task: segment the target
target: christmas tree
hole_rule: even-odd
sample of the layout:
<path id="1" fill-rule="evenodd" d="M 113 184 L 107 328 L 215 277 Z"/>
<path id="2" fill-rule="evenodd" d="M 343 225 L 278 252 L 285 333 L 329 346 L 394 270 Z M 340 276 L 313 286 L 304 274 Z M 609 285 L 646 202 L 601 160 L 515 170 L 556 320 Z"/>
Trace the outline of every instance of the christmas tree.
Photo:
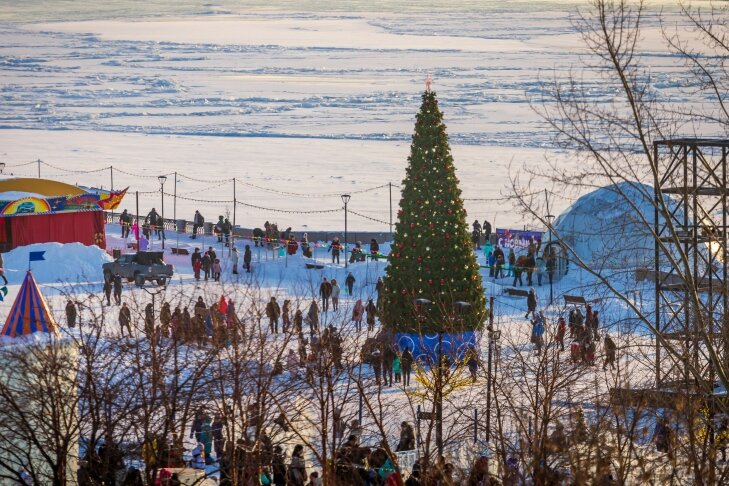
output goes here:
<path id="1" fill-rule="evenodd" d="M 463 205 L 442 114 L 438 106 L 435 92 L 427 88 L 422 97 L 422 106 L 417 116 L 406 175 L 403 181 L 402 195 L 394 239 L 384 280 L 381 319 L 385 326 L 395 332 L 425 334 L 439 332 L 455 333 L 480 330 L 485 314 L 485 302 L 479 268 L 474 254 Z"/>

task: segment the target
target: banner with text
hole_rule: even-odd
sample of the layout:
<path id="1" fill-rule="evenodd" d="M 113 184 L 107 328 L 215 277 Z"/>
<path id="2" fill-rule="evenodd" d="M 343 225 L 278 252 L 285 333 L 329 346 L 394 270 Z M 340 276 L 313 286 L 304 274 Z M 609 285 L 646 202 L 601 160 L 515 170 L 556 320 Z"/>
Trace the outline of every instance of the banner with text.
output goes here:
<path id="1" fill-rule="evenodd" d="M 526 250 L 532 241 L 539 247 L 541 242 L 542 232 L 504 229 L 498 229 L 497 227 L 496 231 L 498 238 L 498 245 L 503 248 L 512 248 L 516 251 L 521 250 Z"/>

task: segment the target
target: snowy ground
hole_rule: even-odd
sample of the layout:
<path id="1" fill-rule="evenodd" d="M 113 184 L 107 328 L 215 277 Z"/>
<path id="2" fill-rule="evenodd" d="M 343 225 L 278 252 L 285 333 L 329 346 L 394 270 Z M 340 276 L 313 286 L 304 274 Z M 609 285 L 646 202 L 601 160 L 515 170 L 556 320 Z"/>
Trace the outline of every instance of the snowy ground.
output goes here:
<path id="1" fill-rule="evenodd" d="M 306 194 L 332 193 L 332 198 L 308 198 L 237 186 L 237 200 L 266 208 L 238 207 L 238 224 L 255 227 L 268 219 L 287 226 L 298 217 L 270 209 L 314 211 L 341 207 L 338 195 L 402 180 L 424 76 L 433 73 L 465 198 L 498 198 L 508 184 L 509 166 L 541 165 L 546 154 L 571 164 L 571 155 L 553 150 L 550 134 L 528 103 L 541 97 L 543 83 L 578 70 L 580 82 L 597 101 L 610 101 L 613 96 L 594 71 L 582 69 L 581 58 L 585 52 L 571 23 L 576 3 L 536 2 L 463 2 L 449 5 L 348 2 L 331 6 L 329 12 L 308 3 L 207 4 L 203 9 L 184 2 L 102 3 L 86 11 L 37 0 L 4 11 L 0 28 L 0 100 L 5 108 L 0 116 L 0 153 L 9 174 L 37 176 L 36 165 L 19 166 L 40 159 L 52 165 L 42 167 L 42 175 L 76 183 L 110 186 L 110 171 L 77 174 L 114 165 L 114 185 L 141 191 L 157 191 L 156 175 L 177 171 L 187 176 L 219 182 L 201 183 L 180 177 L 177 195 L 195 199 L 233 201 L 232 177 L 274 190 Z M 645 16 L 643 63 L 651 68 L 656 97 L 681 104 L 702 102 L 683 92 L 688 75 L 659 44 L 658 6 L 652 4 Z M 350 208 L 380 221 L 351 216 L 351 228 L 383 230 L 388 219 L 388 192 L 381 190 L 354 195 Z M 507 202 L 466 201 L 469 216 L 506 226 L 523 224 Z M 231 209 L 231 204 L 178 199 L 177 216 L 190 218 L 196 207 L 208 207 L 208 218 Z M 308 214 L 302 223 L 312 229 L 341 228 L 342 213 Z M 141 211 L 160 205 L 157 195 L 141 194 Z M 134 208 L 134 199 L 128 196 L 123 207 Z M 570 201 L 552 201 L 558 211 Z M 665 13 L 668 24 L 674 19 L 670 6 Z M 396 208 L 399 198 L 396 188 L 392 197 Z M 164 189 L 172 194 L 171 178 Z M 168 200 L 165 216 L 173 212 Z"/>
<path id="2" fill-rule="evenodd" d="M 386 261 L 351 264 L 345 269 L 344 262 L 332 265 L 330 256 L 322 244 L 315 245 L 314 259 L 325 267 L 321 270 L 307 270 L 300 252 L 292 257 L 280 257 L 277 252 L 254 247 L 250 240 L 237 241 L 239 249 L 248 244 L 253 248 L 253 274 L 231 275 L 227 251 L 216 239 L 192 240 L 185 236 L 179 241 L 179 247 L 187 249 L 213 247 L 222 259 L 224 270 L 221 282 L 206 281 L 196 282 L 193 277 L 189 257 L 172 255 L 169 247 L 178 246 L 175 235 L 169 234 L 167 244 L 165 260 L 175 265 L 175 277 L 163 294 L 157 297 L 157 310 L 162 299 L 171 301 L 173 305 L 192 306 L 197 296 L 202 295 L 210 302 L 222 295 L 235 295 L 238 312 L 253 307 L 262 308 L 271 296 L 276 296 L 280 302 L 289 297 L 303 310 L 318 293 L 318 285 L 323 276 L 343 282 L 348 272 L 352 272 L 357 280 L 353 297 L 343 291 L 340 312 L 322 313 L 321 324 L 348 325 L 354 300 L 375 297 L 375 280 L 384 274 Z M 69 245 L 46 244 L 16 249 L 5 256 L 6 271 L 11 282 L 6 302 L 0 308 L 0 322 L 4 320 L 26 268 L 28 251 L 47 250 L 46 261 L 33 263 L 33 271 L 64 333 L 70 332 L 65 326 L 64 306 L 68 296 L 86 302 L 81 314 L 82 323 L 86 316 L 105 314 L 104 335 L 118 335 L 117 306 L 101 306 L 101 300 L 88 301 L 89 294 L 101 297 L 101 264 L 110 257 L 98 248 Z M 503 355 L 499 366 L 505 369 L 514 365 L 514 353 L 521 353 L 535 360 L 529 341 L 529 324 L 525 317 L 526 299 L 509 297 L 503 294 L 504 287 L 511 287 L 511 278 L 493 279 L 488 277 L 488 270 L 482 269 L 486 296 L 495 298 L 496 325 L 502 332 Z M 626 320 L 629 311 L 613 300 L 607 299 L 596 306 L 601 312 L 603 325 L 611 332 L 621 347 L 630 348 L 630 362 L 627 353 L 621 355 L 622 376 L 641 381 L 641 360 L 634 358 L 649 349 L 652 344 L 642 329 L 634 330 Z M 383 389 L 381 398 L 385 407 L 396 407 L 400 412 L 389 417 L 387 425 L 395 442 L 399 422 L 404 419 L 413 421 L 414 405 L 430 406 L 430 402 L 417 398 L 423 387 L 413 380 L 413 386 L 405 390 L 400 387 Z M 554 319 L 565 312 L 560 302 L 563 294 L 585 295 L 588 299 L 604 296 L 604 291 L 585 273 L 572 269 L 567 276 L 554 285 L 555 305 L 547 311 L 548 319 Z M 614 374 L 587 369 L 580 381 L 588 388 L 591 383 L 599 384 L 595 392 L 604 396 Z M 125 283 L 123 300 L 142 307 L 152 298 L 143 290 Z M 109 224 L 107 231 L 109 250 L 119 248 L 127 251 L 118 226 Z M 449 457 L 455 462 L 462 461 L 464 466 L 471 460 L 461 455 L 473 451 L 470 443 L 449 449 Z M 547 306 L 550 289 L 545 279 L 541 287 L 534 278 L 541 308 Z M 482 394 L 484 389 L 482 379 L 478 385 L 462 392 L 467 400 L 473 400 L 473 394 Z M 348 337 L 349 346 L 360 347 L 366 334 Z M 633 284 L 626 276 L 626 281 L 614 283 L 629 289 Z M 288 447 L 300 441 L 294 437 L 283 440 Z M 347 416 L 356 417 L 356 410 L 344 409 Z M 588 419 L 594 404 L 585 403 Z M 365 420 L 365 440 L 372 424 Z M 485 363 L 486 342 L 484 337 L 481 347 Z M 371 377 L 370 367 L 364 367 L 364 377 Z M 315 457 L 308 456 L 309 465 L 316 467 Z M 154 239 L 152 249 L 160 250 L 160 243 Z M 302 397 L 303 402 L 296 406 L 306 410 L 306 398 Z M 382 252 L 388 253 L 390 244 L 382 244 Z M 279 334 L 274 340 L 281 342 L 287 338 Z M 479 263 L 484 264 L 484 256 L 478 252 Z M 189 450 L 195 445 L 189 441 L 185 444 Z M 317 432 L 314 427 L 309 433 L 315 438 Z M 579 389 L 572 389 L 573 399 Z M 151 291 L 154 285 L 146 284 Z"/>

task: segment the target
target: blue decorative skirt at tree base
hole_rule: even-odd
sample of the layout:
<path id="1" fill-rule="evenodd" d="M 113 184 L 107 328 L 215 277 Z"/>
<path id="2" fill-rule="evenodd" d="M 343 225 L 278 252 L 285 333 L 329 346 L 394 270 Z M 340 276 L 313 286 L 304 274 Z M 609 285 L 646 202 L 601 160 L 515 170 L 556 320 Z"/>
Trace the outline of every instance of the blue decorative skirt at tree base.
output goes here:
<path id="1" fill-rule="evenodd" d="M 395 333 L 395 342 L 401 352 L 408 348 L 412 352 L 414 359 L 429 364 L 437 363 L 439 352 L 450 360 L 451 363 L 464 359 L 470 349 L 478 349 L 478 343 L 480 339 L 480 333 L 474 331 L 459 333 L 436 333 L 428 335 L 423 335 L 411 333 Z M 442 344 L 442 348 L 439 351 L 439 340 Z"/>

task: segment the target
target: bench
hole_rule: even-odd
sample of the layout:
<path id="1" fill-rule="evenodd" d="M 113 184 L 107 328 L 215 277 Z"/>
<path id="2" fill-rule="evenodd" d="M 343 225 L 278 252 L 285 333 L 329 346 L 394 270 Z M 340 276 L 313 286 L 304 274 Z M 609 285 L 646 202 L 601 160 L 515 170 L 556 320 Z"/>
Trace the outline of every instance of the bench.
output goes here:
<path id="1" fill-rule="evenodd" d="M 188 250 L 184 248 L 180 248 L 172 247 L 171 250 L 172 254 L 183 255 L 189 255 L 189 251 Z"/>
<path id="2" fill-rule="evenodd" d="M 322 269 L 324 268 L 324 264 L 312 263 L 305 263 L 306 268 L 309 269 Z"/>
<path id="3" fill-rule="evenodd" d="M 506 295 L 514 297 L 528 297 L 529 293 L 527 290 L 525 290 L 514 288 L 506 288 L 504 292 L 505 292 Z"/>
<path id="4" fill-rule="evenodd" d="M 587 303 L 584 297 L 582 296 L 577 296 L 564 294 L 564 299 L 565 305 L 573 304 L 576 305 L 586 305 Z"/>

